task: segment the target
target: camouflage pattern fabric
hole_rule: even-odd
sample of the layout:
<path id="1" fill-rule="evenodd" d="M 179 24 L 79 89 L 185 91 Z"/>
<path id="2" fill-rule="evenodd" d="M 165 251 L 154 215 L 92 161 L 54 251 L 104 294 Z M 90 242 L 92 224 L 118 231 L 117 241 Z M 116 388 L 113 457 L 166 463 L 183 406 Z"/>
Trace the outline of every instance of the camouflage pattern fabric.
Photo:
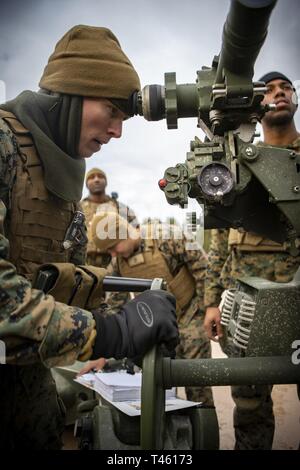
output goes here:
<path id="1" fill-rule="evenodd" d="M 0 447 L 7 449 L 57 449 L 61 447 L 61 437 L 63 418 L 63 412 L 59 403 L 49 367 L 72 364 L 78 357 L 94 331 L 95 323 L 91 313 L 75 307 L 70 307 L 55 301 L 53 297 L 44 295 L 41 291 L 33 289 L 29 281 L 17 273 L 15 267 L 8 261 L 9 251 L 9 243 L 5 235 L 5 230 L 8 223 L 7 210 L 10 206 L 10 189 L 14 180 L 14 171 L 18 148 L 15 138 L 5 123 L 0 119 L 0 287 L 0 339 L 6 346 L 6 365 L 0 367 L 1 396 L 0 401 L 1 422 L 0 429 Z"/>
<path id="2" fill-rule="evenodd" d="M 88 237 L 89 239 L 87 249 L 87 264 L 100 267 L 106 268 L 111 261 L 111 256 L 107 253 L 102 253 L 93 243 L 89 234 L 89 228 L 92 220 L 94 216 L 97 212 L 108 211 L 116 211 L 130 223 L 136 227 L 140 226 L 139 225 L 138 221 L 132 209 L 107 195 L 102 203 L 96 203 L 92 201 L 88 197 L 82 200 L 80 204 L 86 218 L 86 222 Z"/>
<path id="3" fill-rule="evenodd" d="M 263 252 L 240 252 L 233 249 L 226 260 L 220 275 L 221 283 L 225 289 L 235 287 L 235 279 L 247 276 L 256 276 L 264 278 L 270 281 L 283 283 L 291 281 L 300 264 L 300 255 L 294 257 L 285 252 L 275 252 L 271 253 Z"/>
<path id="4" fill-rule="evenodd" d="M 273 410 L 273 402 L 271 397 L 272 385 L 251 385 L 247 386 L 231 386 L 231 392 L 235 405 L 233 415 L 233 419 L 235 435 L 235 450 L 268 450 L 272 449 L 275 426 L 275 422 Z"/>
<path id="5" fill-rule="evenodd" d="M 220 274 L 222 270 L 229 253 L 228 248 L 228 241 L 229 229 L 212 229 L 210 235 L 210 245 L 208 255 L 207 268 L 205 278 L 204 301 L 204 307 L 206 308 L 212 306 L 218 306 L 221 300 L 221 295 L 225 288 L 221 283 Z"/>
<path id="6" fill-rule="evenodd" d="M 205 334 L 203 327 L 203 317 L 204 313 L 203 304 L 204 280 L 206 265 L 206 256 L 199 250 L 192 250 L 186 249 L 187 240 L 184 238 L 176 238 L 172 234 L 172 226 L 170 226 L 171 233 L 168 239 L 158 238 L 156 241 L 159 249 L 163 255 L 172 274 L 176 275 L 182 266 L 185 264 L 193 276 L 196 284 L 196 291 L 194 296 L 189 303 L 179 321 L 179 329 L 181 342 L 177 349 L 177 355 L 181 358 L 207 358 L 211 357 L 211 350 L 210 343 Z M 213 406 L 213 399 L 210 387 L 186 387 L 187 398 L 196 401 L 202 401 L 208 406 Z M 110 293 L 106 301 L 113 311 L 118 311 L 123 304 L 128 300 L 128 294 L 120 293 Z M 107 270 L 116 276 L 120 276 L 116 259 L 114 257 L 111 264 Z M 139 249 L 133 254 L 143 253 L 143 240 Z M 159 271 L 156 277 L 160 277 Z"/>
<path id="7" fill-rule="evenodd" d="M 0 449 L 7 450 L 59 450 L 62 446 L 62 434 L 64 430 L 65 413 L 64 406 L 61 400 L 57 395 L 55 383 L 49 370 L 41 364 L 36 364 L 20 367 L 7 365 L 1 367 L 1 390 L 0 413 L 1 418 L 0 433 Z"/>
<path id="8" fill-rule="evenodd" d="M 186 358 L 191 359 L 198 359 L 211 358 L 211 349 L 210 342 L 207 340 L 203 325 L 203 315 L 194 317 L 186 326 L 179 327 L 180 337 L 180 343 L 177 347 L 176 352 L 176 357 L 182 359 Z M 213 406 L 213 399 L 211 389 L 212 388 L 207 386 L 205 387 L 185 387 L 187 399 L 193 401 L 202 401 L 207 406 Z"/>

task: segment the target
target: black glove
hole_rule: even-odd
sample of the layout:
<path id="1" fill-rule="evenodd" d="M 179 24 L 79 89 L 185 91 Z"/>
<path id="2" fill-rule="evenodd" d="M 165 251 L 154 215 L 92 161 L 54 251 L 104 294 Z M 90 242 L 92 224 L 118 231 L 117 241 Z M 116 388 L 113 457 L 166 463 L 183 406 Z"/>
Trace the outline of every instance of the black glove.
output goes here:
<path id="1" fill-rule="evenodd" d="M 176 319 L 176 301 L 173 295 L 163 290 L 149 290 L 139 294 L 136 298 L 125 304 L 120 311 L 116 314 L 108 316 L 103 316 L 96 312 L 92 312 L 96 322 L 97 334 L 92 357 L 91 359 L 102 357 L 108 358 L 113 357 L 117 359 L 125 357 L 133 358 L 137 356 L 142 356 L 155 344 L 164 343 L 169 348 L 174 348 L 178 342 L 179 337 Z"/>

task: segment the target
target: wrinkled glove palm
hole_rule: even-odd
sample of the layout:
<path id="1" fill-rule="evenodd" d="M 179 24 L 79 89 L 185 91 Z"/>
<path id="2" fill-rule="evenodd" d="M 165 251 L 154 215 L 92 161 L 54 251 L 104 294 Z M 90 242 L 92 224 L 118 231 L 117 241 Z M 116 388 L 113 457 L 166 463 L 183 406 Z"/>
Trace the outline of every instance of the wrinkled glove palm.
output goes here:
<path id="1" fill-rule="evenodd" d="M 132 300 L 124 305 L 119 312 L 113 315 L 104 316 L 95 311 L 93 314 L 96 322 L 97 334 L 92 357 L 91 359 L 102 357 L 108 358 L 112 357 L 119 359 L 124 357 L 133 358 L 144 355 L 153 345 L 163 343 L 170 349 L 174 348 L 178 342 L 179 337 L 176 319 L 176 301 L 173 295 L 163 290 L 150 290 L 142 293 Z"/>

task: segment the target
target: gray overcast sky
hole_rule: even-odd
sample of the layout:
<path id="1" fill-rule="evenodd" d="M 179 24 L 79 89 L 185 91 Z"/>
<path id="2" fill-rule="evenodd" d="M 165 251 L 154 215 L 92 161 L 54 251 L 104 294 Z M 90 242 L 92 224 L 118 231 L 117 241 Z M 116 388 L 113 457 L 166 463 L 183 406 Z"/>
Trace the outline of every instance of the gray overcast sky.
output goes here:
<path id="1" fill-rule="evenodd" d="M 178 83 L 194 83 L 197 71 L 202 65 L 210 66 L 213 56 L 220 51 L 222 28 L 230 5 L 229 0 L 108 0 L 7 0 L 1 3 L 0 32 L 0 79 L 6 83 L 6 99 L 12 98 L 25 89 L 37 90 L 39 79 L 56 42 L 68 29 L 76 24 L 86 24 L 109 27 L 116 34 L 124 50 L 135 66 L 140 75 L 142 86 L 153 83 L 163 84 L 164 72 L 176 71 Z M 163 218 L 173 215 L 179 219 L 183 217 L 181 210 L 168 205 L 163 194 L 157 187 L 157 180 L 163 176 L 165 168 L 184 161 L 190 140 L 199 132 L 194 118 L 180 120 L 178 130 L 167 130 L 166 122 L 148 123 L 143 118 L 135 117 L 124 124 L 123 138 L 112 141 L 97 154 L 87 161 L 87 169 L 98 165 L 107 173 L 109 182 L 108 191 L 117 191 L 121 201 L 130 205 L 141 219 L 149 215 Z M 281 70 L 293 80 L 300 80 L 299 46 L 300 42 L 300 0 L 279 0 L 270 20 L 269 34 L 256 63 L 255 78 L 270 70 Z M 296 121 L 298 129 L 300 128 L 300 115 L 298 111 Z M 194 202 L 190 207 L 197 207 Z"/>

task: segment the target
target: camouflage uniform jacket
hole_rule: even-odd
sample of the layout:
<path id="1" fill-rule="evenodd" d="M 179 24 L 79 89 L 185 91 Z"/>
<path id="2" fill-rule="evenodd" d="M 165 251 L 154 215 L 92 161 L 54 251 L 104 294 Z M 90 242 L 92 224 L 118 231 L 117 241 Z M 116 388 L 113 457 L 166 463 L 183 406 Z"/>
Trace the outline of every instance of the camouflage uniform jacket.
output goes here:
<path id="1" fill-rule="evenodd" d="M 111 260 L 111 256 L 107 253 L 102 253 L 95 245 L 92 240 L 90 233 L 90 228 L 91 222 L 95 214 L 100 211 L 116 211 L 130 223 L 136 227 L 140 226 L 139 225 L 138 221 L 132 209 L 107 195 L 102 203 L 97 203 L 90 200 L 89 197 L 86 198 L 81 201 L 81 207 L 85 215 L 86 220 L 87 232 L 88 236 L 87 257 L 87 264 L 105 268 L 107 267 Z"/>
<path id="2" fill-rule="evenodd" d="M 218 306 L 220 302 L 222 291 L 230 286 L 228 285 L 222 285 L 222 277 L 224 278 L 227 276 L 222 276 L 222 269 L 225 268 L 225 263 L 228 258 L 231 249 L 228 245 L 229 229 L 212 229 L 211 234 L 210 247 L 208 255 L 207 272 L 205 282 L 205 291 L 204 304 L 205 308 L 212 306 Z M 293 150 L 300 154 L 300 135 L 297 139 L 289 145 L 284 147 Z M 262 142 L 258 142 L 257 146 L 268 146 Z M 259 256 L 259 252 L 257 252 L 255 256 Z M 273 256 L 276 256 L 275 251 Z"/>
<path id="3" fill-rule="evenodd" d="M 0 121 L 0 340 L 4 342 L 6 350 L 6 363 L 19 365 L 40 362 L 50 367 L 57 365 L 64 365 L 73 363 L 89 341 L 95 326 L 95 322 L 91 313 L 76 307 L 70 307 L 55 301 L 53 297 L 45 295 L 40 291 L 33 289 L 29 281 L 17 274 L 15 266 L 9 262 L 9 243 L 5 235 L 5 229 L 9 221 L 10 193 L 14 182 L 16 162 L 18 155 L 18 144 L 14 135 L 1 118 Z"/>
<path id="4" fill-rule="evenodd" d="M 181 232 L 177 232 L 177 237 L 174 236 L 174 228 L 168 225 L 168 231 L 170 228 L 170 235 L 166 239 L 161 232 L 155 241 L 159 250 L 163 256 L 168 268 L 174 277 L 185 264 L 191 274 L 195 282 L 195 292 L 189 303 L 185 308 L 183 313 L 179 321 L 179 326 L 184 326 L 188 324 L 196 314 L 203 315 L 203 302 L 204 282 L 206 266 L 206 254 L 199 250 L 190 250 L 188 244 L 187 240 Z M 107 303 L 113 310 L 117 311 L 128 299 L 128 294 L 124 293 L 113 293 L 108 296 Z M 113 275 L 117 276 L 121 275 L 118 265 L 118 261 L 119 257 L 113 259 L 108 268 L 108 272 Z M 146 242 L 142 239 L 141 243 L 137 251 L 135 251 L 132 257 L 144 252 Z M 157 271 L 157 277 L 160 277 L 160 273 Z"/>

